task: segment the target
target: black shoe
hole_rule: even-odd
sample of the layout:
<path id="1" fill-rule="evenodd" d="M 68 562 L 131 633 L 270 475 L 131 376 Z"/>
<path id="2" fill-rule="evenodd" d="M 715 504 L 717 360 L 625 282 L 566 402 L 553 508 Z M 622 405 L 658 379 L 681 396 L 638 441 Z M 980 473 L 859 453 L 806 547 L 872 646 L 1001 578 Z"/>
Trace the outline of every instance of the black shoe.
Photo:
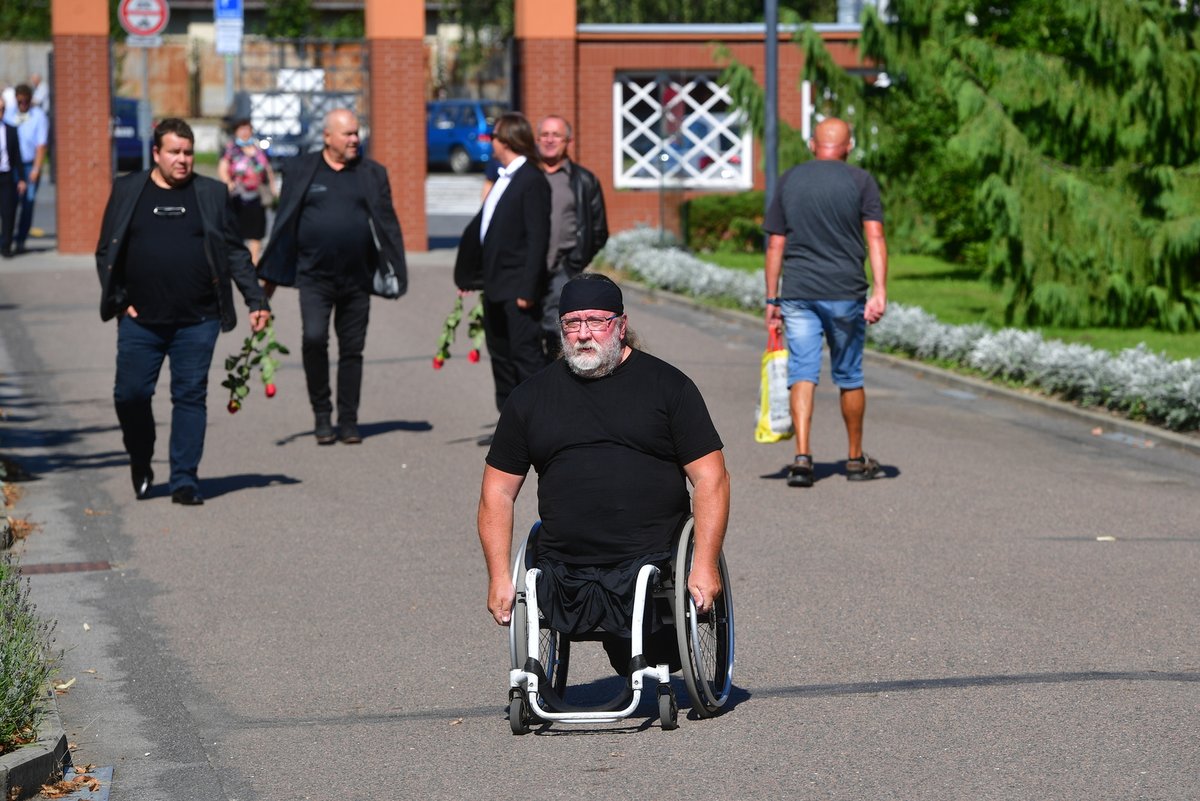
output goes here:
<path id="1" fill-rule="evenodd" d="M 335 443 L 337 439 L 336 433 L 332 425 L 330 415 L 317 415 L 314 428 L 314 434 L 319 445 L 326 445 Z"/>
<path id="2" fill-rule="evenodd" d="M 147 498 L 153 482 L 154 474 L 149 464 L 139 464 L 133 463 L 131 466 L 131 476 L 136 498 L 140 500 Z"/>
<path id="3" fill-rule="evenodd" d="M 797 487 L 810 487 L 813 485 L 814 475 L 812 459 L 811 455 L 797 455 L 792 465 L 788 466 L 788 475 L 787 480 L 788 486 Z"/>
<path id="4" fill-rule="evenodd" d="M 874 479 L 881 472 L 882 468 L 878 462 L 864 453 L 862 457 L 855 459 L 848 459 L 846 468 L 847 472 L 847 479 L 851 481 L 862 481 Z"/>
<path id="5" fill-rule="evenodd" d="M 341 423 L 339 427 L 340 441 L 345 444 L 360 444 L 363 440 L 356 424 L 352 423 Z"/>
<path id="6" fill-rule="evenodd" d="M 204 500 L 197 488 L 188 486 L 173 491 L 171 496 L 173 503 L 187 506 L 194 506 L 203 505 Z"/>

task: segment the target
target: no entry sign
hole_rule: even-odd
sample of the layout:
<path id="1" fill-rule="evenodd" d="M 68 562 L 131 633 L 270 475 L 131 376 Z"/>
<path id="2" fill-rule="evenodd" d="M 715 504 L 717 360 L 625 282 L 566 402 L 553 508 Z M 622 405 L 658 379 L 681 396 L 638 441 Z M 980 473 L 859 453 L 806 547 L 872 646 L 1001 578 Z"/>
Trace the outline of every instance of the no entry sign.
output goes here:
<path id="1" fill-rule="evenodd" d="M 169 10 L 166 0 L 121 0 L 118 10 L 118 15 L 120 23 L 126 32 L 133 36 L 151 37 L 161 34 L 166 27 L 169 17 Z"/>

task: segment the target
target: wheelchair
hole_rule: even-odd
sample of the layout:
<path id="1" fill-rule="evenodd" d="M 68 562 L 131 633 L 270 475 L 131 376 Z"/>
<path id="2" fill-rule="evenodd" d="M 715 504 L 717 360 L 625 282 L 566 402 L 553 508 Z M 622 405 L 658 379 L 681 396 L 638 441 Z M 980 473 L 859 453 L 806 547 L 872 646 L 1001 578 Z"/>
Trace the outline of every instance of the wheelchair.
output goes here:
<path id="1" fill-rule="evenodd" d="M 643 653 L 646 601 L 649 594 L 664 624 L 674 624 L 683 678 L 695 712 L 701 718 L 713 717 L 729 701 L 734 665 L 734 615 L 731 584 L 723 552 L 718 563 L 723 590 L 710 611 L 699 614 L 687 586 L 694 546 L 693 521 L 690 514 L 677 534 L 669 567 L 664 571 L 653 565 L 644 565 L 638 573 L 633 605 L 631 670 L 620 696 L 599 707 L 579 707 L 565 702 L 572 641 L 567 635 L 544 627 L 537 601 L 536 553 L 541 524 L 536 522 L 515 555 L 513 577 L 516 593 L 509 629 L 510 670 L 508 715 L 513 735 L 528 734 L 535 719 L 545 723 L 587 724 L 618 722 L 634 714 L 650 681 L 656 682 L 659 718 L 663 730 L 677 729 L 679 708 L 668 664 L 648 665 Z"/>

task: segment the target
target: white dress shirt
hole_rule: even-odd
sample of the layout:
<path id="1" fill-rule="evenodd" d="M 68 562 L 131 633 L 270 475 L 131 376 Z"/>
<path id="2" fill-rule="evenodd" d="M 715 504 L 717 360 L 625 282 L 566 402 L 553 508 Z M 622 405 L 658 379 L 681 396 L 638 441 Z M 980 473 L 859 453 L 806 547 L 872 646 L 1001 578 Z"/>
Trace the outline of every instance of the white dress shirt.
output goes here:
<path id="1" fill-rule="evenodd" d="M 482 213 L 480 232 L 480 239 L 481 243 L 485 240 L 487 231 L 495 209 L 502 195 L 511 181 L 511 176 L 527 162 L 526 156 L 517 156 L 506 166 L 499 169 L 499 176 L 486 197 Z"/>

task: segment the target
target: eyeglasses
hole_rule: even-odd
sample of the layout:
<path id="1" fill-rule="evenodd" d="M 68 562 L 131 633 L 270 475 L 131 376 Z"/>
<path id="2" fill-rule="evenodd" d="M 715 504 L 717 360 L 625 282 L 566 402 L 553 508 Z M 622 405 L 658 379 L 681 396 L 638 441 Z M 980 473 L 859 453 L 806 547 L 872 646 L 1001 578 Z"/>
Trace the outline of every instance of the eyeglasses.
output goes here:
<path id="1" fill-rule="evenodd" d="M 566 138 L 565 134 L 560 133 L 556 132 L 543 132 L 539 134 L 539 138 L 546 139 L 561 140 L 565 140 Z"/>
<path id="2" fill-rule="evenodd" d="M 590 332 L 598 332 L 605 331 L 611 322 L 622 315 L 615 314 L 606 318 L 578 318 L 567 320 L 560 320 L 563 332 L 574 333 L 579 331 L 585 323 Z"/>

